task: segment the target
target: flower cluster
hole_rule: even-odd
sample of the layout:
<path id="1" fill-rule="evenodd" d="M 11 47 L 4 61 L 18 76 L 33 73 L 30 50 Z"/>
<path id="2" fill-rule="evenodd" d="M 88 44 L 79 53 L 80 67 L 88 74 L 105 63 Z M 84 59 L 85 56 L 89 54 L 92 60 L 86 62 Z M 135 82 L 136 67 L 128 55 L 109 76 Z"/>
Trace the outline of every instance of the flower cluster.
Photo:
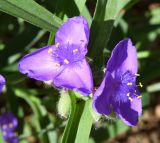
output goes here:
<path id="1" fill-rule="evenodd" d="M 18 143 L 19 141 L 19 140 L 15 131 L 17 127 L 18 123 L 17 119 L 13 114 L 8 112 L 9 113 L 3 113 L 0 117 L 0 125 L 3 137 L 5 141 L 5 142 L 10 143 Z"/>
<path id="2" fill-rule="evenodd" d="M 69 19 L 62 25 L 58 31 L 55 36 L 55 44 L 53 45 L 44 47 L 32 53 L 27 55 L 20 60 L 19 65 L 19 71 L 26 74 L 30 77 L 35 79 L 44 81 L 48 80 L 52 80 L 54 85 L 58 87 L 64 88 L 80 92 L 83 95 L 89 95 L 93 90 L 93 86 L 92 75 L 90 67 L 85 58 L 87 51 L 87 46 L 89 39 L 89 28 L 87 22 L 84 17 L 78 16 Z M 93 97 L 93 106 L 94 110 L 101 114 L 107 115 L 114 111 L 127 125 L 133 126 L 137 124 L 139 115 L 140 117 L 142 110 L 140 91 L 139 93 L 136 83 L 136 78 L 138 67 L 136 48 L 132 44 L 131 39 L 126 39 L 119 42 L 113 51 L 111 57 L 108 62 L 104 79 L 102 83 L 95 93 Z"/>

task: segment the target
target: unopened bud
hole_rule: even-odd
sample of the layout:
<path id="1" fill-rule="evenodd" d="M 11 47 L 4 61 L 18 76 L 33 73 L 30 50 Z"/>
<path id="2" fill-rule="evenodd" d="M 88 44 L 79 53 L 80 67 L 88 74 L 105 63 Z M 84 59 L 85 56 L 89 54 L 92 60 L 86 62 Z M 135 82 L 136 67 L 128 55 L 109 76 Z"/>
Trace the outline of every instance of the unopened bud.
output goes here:
<path id="1" fill-rule="evenodd" d="M 65 118 L 67 118 L 70 112 L 71 104 L 70 95 L 69 97 L 68 91 L 64 90 L 61 90 L 60 94 L 60 98 L 57 105 L 58 114 L 62 117 Z"/>

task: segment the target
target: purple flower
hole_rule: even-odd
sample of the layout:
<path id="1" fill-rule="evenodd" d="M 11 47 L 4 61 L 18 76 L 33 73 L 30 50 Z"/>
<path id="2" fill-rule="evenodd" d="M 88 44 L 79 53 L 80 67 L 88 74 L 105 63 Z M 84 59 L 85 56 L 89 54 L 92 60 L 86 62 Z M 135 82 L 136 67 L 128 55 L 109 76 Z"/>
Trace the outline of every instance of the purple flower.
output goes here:
<path id="1" fill-rule="evenodd" d="M 62 25 L 56 34 L 55 39 L 55 45 L 47 46 L 40 49 L 34 52 L 23 57 L 19 63 L 19 71 L 23 73 L 28 75 L 30 77 L 35 79 L 44 81 L 47 80 L 53 80 L 55 86 L 64 88 L 80 92 L 84 95 L 87 95 L 91 93 L 93 88 L 93 84 L 91 71 L 89 65 L 85 59 L 85 56 L 87 52 L 87 46 L 89 38 L 89 28 L 87 22 L 84 17 L 80 16 L 79 16 L 68 19 L 63 25 Z"/>
<path id="2" fill-rule="evenodd" d="M 0 117 L 0 125 L 3 137 L 6 142 L 11 143 L 18 143 L 19 141 L 19 140 L 16 133 L 15 134 L 16 127 L 17 129 L 18 123 L 17 118 L 11 113 L 3 113 Z"/>
<path id="3" fill-rule="evenodd" d="M 136 48 L 132 45 L 132 43 L 130 39 L 126 39 L 119 42 L 114 49 L 106 67 L 106 74 L 104 79 L 100 86 L 95 93 L 93 99 L 93 106 L 94 110 L 101 114 L 109 115 L 111 112 L 115 112 L 120 119 L 126 124 L 130 126 L 132 126 L 136 125 L 138 121 L 138 117 L 140 116 L 142 111 L 141 96 L 136 84 L 136 79 L 138 67 Z"/>
<path id="4" fill-rule="evenodd" d="M 5 84 L 5 80 L 3 76 L 1 74 L 0 76 L 0 93 L 1 93 L 3 88 Z"/>

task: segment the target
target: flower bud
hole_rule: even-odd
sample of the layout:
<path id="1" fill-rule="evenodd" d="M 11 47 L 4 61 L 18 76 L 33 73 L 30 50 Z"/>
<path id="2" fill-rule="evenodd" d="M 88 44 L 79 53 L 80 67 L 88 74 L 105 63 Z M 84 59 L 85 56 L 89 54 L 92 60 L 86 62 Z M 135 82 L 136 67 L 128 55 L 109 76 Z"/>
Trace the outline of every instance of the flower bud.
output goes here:
<path id="1" fill-rule="evenodd" d="M 64 90 L 61 90 L 60 94 L 60 98 L 57 105 L 58 114 L 63 118 L 67 118 L 69 114 L 71 106 L 71 102 L 70 97 L 68 93 L 68 91 L 67 91 L 63 89 Z"/>

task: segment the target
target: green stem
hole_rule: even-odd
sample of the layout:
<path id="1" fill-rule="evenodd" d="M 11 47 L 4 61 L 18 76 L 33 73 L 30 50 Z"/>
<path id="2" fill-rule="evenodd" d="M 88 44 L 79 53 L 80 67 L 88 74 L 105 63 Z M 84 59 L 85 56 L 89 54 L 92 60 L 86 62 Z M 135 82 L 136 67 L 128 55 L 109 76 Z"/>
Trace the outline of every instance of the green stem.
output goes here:
<path id="1" fill-rule="evenodd" d="M 49 39 L 47 45 L 52 45 L 54 42 L 54 38 L 55 32 L 50 32 Z"/>
<path id="2" fill-rule="evenodd" d="M 0 130 L 0 143 L 4 143 L 4 141 L 1 129 Z"/>
<path id="3" fill-rule="evenodd" d="M 89 138 L 89 136 L 92 125 L 93 120 L 89 110 L 90 100 L 85 101 L 83 100 L 77 99 L 74 92 L 70 91 L 71 105 L 71 111 L 70 116 L 68 122 L 66 126 L 63 134 L 61 143 L 82 143 L 86 142 Z"/>

